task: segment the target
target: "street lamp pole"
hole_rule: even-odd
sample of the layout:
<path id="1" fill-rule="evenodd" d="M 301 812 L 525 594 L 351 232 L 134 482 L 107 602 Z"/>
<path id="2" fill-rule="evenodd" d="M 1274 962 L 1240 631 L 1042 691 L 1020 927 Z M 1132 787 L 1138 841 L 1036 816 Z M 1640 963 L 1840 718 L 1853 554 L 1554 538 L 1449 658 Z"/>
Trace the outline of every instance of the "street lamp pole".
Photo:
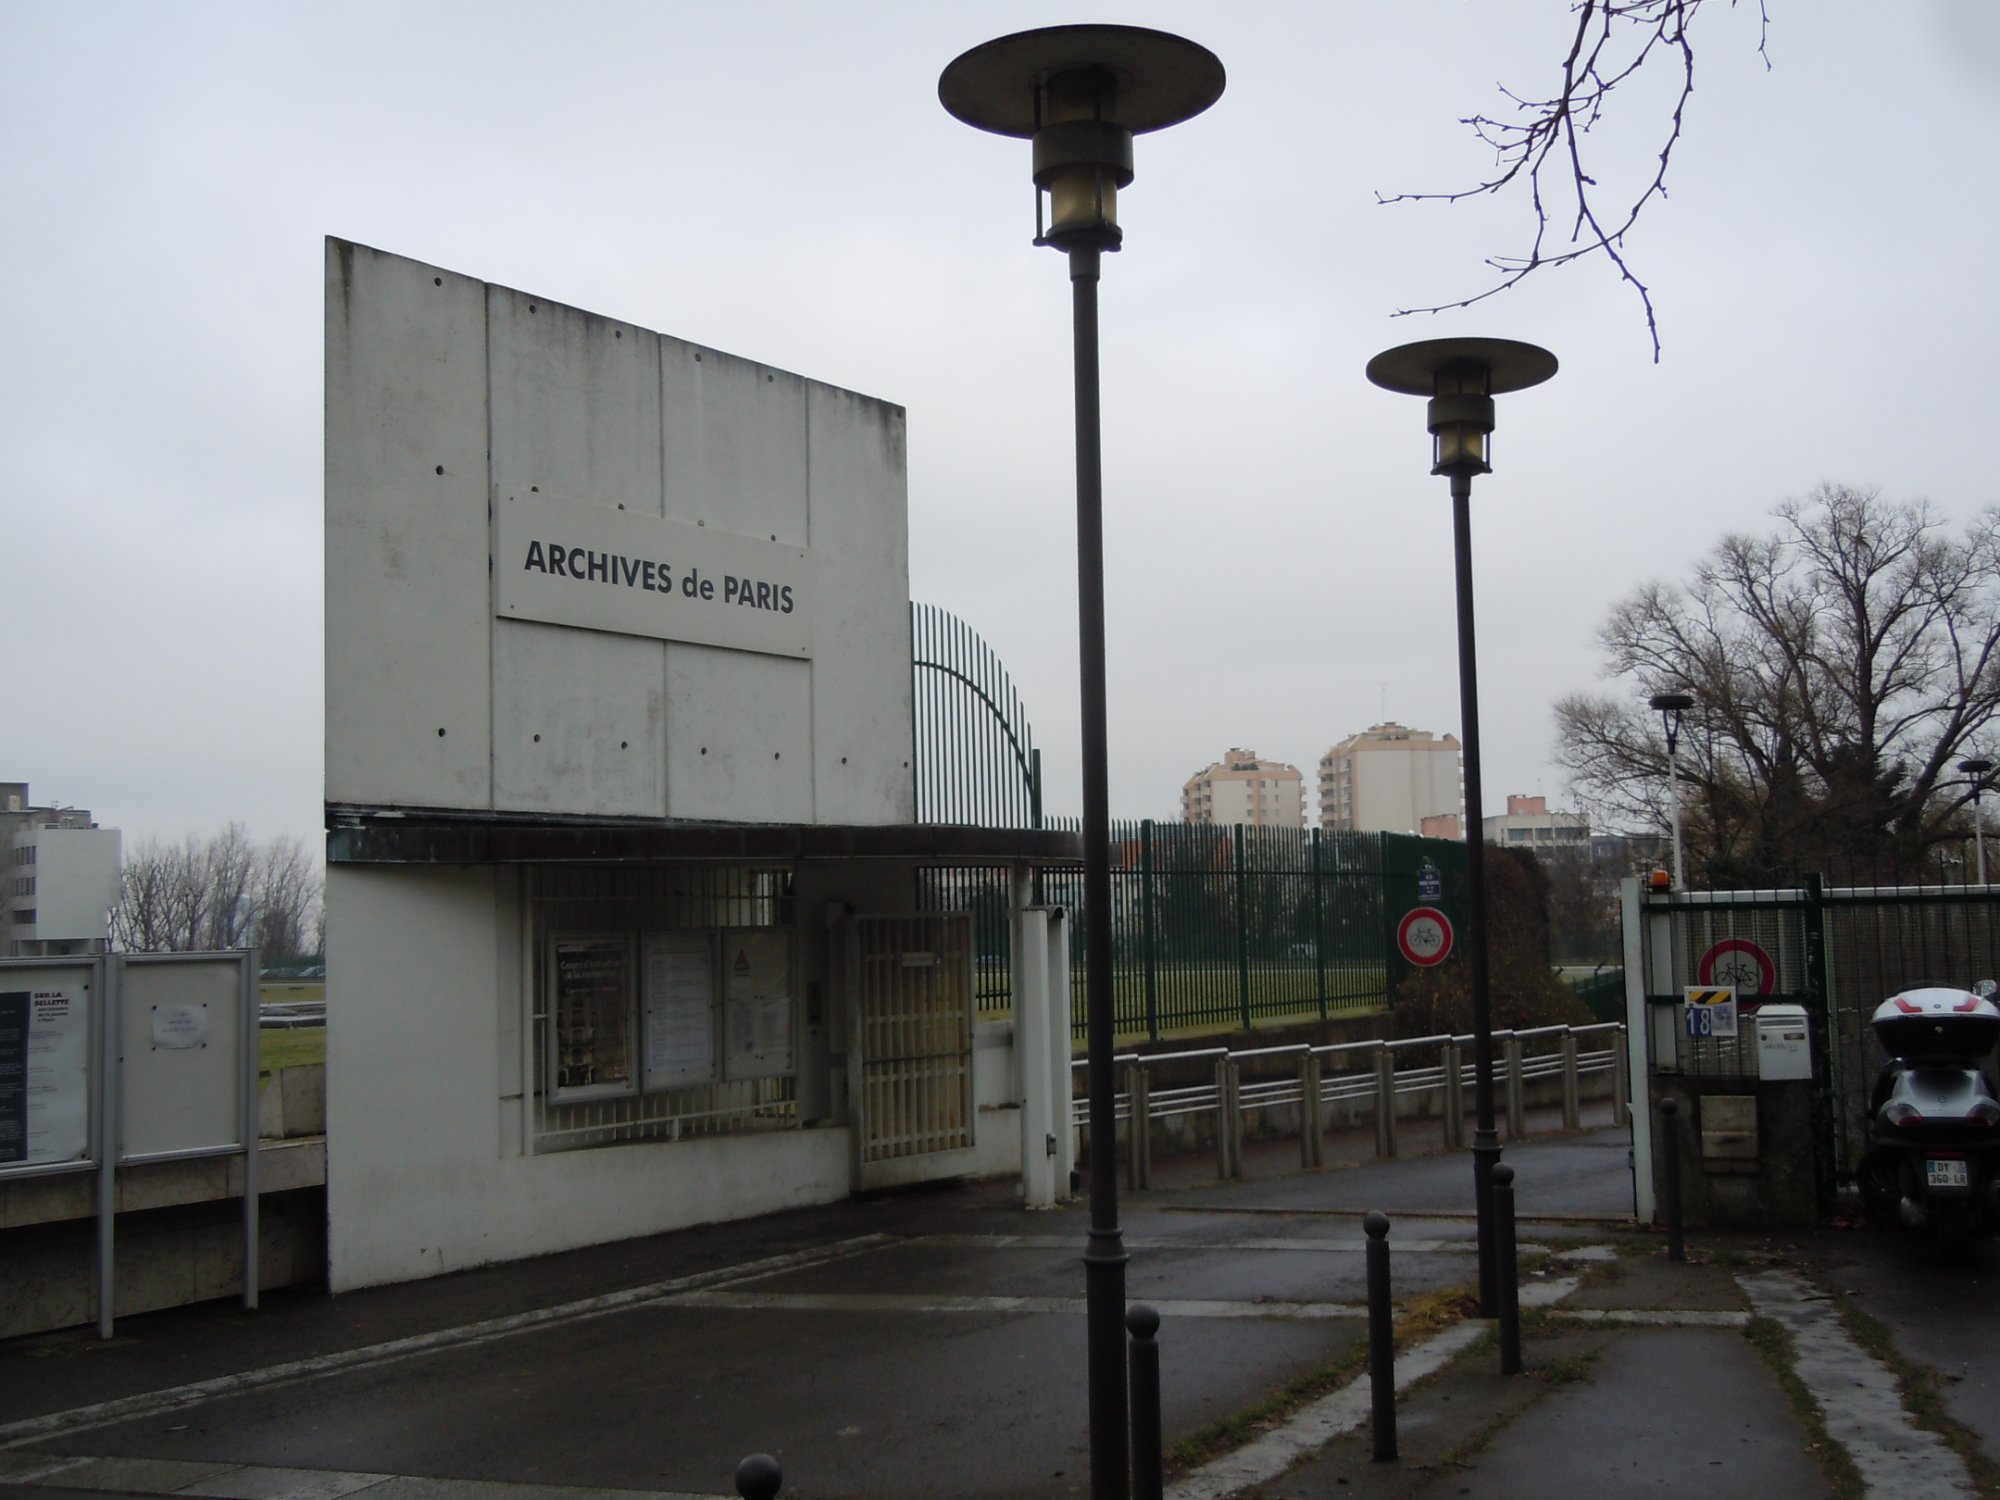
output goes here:
<path id="1" fill-rule="evenodd" d="M 1190 119 L 1218 99 L 1226 81 L 1221 63 L 1208 50 L 1177 36 L 1136 26 L 1054 26 L 1002 37 L 965 52 L 944 70 L 938 88 L 946 111 L 975 128 L 1033 140 L 1037 242 L 1065 253 L 1072 284 L 1084 879 L 1085 987 L 1090 1145 L 1090 1226 L 1084 1253 L 1092 1500 L 1126 1500 L 1131 1488 L 1124 1315 L 1126 1261 L 1116 1207 L 1113 946 L 1110 866 L 1097 291 L 1102 253 L 1121 247 L 1116 194 L 1132 182 L 1132 137 Z"/>
<path id="2" fill-rule="evenodd" d="M 1483 338 L 1446 338 L 1405 345 L 1377 355 L 1366 367 L 1368 380 L 1388 390 L 1429 397 L 1428 425 L 1434 439 L 1434 474 L 1448 476 L 1452 497 L 1468 880 L 1467 947 L 1473 1010 L 1475 1086 L 1475 1128 L 1472 1148 L 1478 1243 L 1480 1314 L 1489 1317 L 1498 1313 L 1498 1250 L 1493 1197 L 1493 1173 L 1501 1154 L 1494 1109 L 1493 1051 L 1472 560 L 1469 507 L 1472 476 L 1490 471 L 1489 441 L 1494 425 L 1493 395 L 1546 382 L 1558 369 L 1555 356 L 1531 344 Z"/>
<path id="3" fill-rule="evenodd" d="M 1981 798 L 1984 782 L 1993 770 L 1993 762 L 1983 758 L 1974 758 L 1960 762 L 1957 769 L 1971 777 L 1975 817 L 1976 866 L 1978 882 L 1983 888 L 1987 882 L 1987 869 L 1984 849 Z"/>
<path id="4" fill-rule="evenodd" d="M 1662 693 L 1651 696 L 1650 706 L 1662 714 L 1666 743 L 1669 776 L 1674 887 L 1677 891 L 1685 888 L 1680 783 L 1676 753 L 1682 713 L 1694 705 L 1693 696 L 1681 693 Z"/>

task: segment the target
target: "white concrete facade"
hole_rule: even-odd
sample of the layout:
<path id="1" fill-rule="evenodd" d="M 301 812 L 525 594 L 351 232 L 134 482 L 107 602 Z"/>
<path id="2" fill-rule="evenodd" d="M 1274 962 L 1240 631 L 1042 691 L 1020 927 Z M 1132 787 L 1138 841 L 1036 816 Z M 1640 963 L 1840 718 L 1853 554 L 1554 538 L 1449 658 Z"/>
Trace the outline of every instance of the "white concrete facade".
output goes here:
<path id="1" fill-rule="evenodd" d="M 1509 794 L 1506 814 L 1484 818 L 1484 836 L 1489 843 L 1546 853 L 1559 849 L 1577 850 L 1587 854 L 1592 846 L 1589 819 L 1580 813 L 1550 812 L 1542 795 Z"/>
<path id="2" fill-rule="evenodd" d="M 1181 820 L 1188 823 L 1293 828 L 1304 827 L 1303 774 L 1294 766 L 1260 758 L 1254 750 L 1231 748 L 1224 758 L 1197 772 L 1184 783 L 1181 796 Z"/>
<path id="3" fill-rule="evenodd" d="M 117 828 L 100 828 L 84 809 L 33 806 L 26 783 L 0 783 L 0 952 L 0 956 L 65 956 L 105 951 L 109 933 L 109 914 L 121 898 L 122 835 Z"/>
<path id="4" fill-rule="evenodd" d="M 327 1174 L 329 1284 L 336 1291 L 835 1199 L 855 1190 L 871 1135 L 851 933 L 857 920 L 915 913 L 917 866 L 952 863 L 953 843 L 907 828 L 914 818 L 904 426 L 901 408 L 532 296 L 337 240 L 327 242 Z M 963 983 L 965 1141 L 893 1171 L 1021 1172 L 1025 1090 L 1046 1088 L 1067 1057 L 1067 996 L 1039 995 L 1045 1055 L 1024 1065 L 1010 1023 L 973 1025 L 970 944 Z M 562 968 L 571 953 L 610 957 L 615 983 Z M 1054 963 L 1017 975 L 1017 986 L 1064 987 Z M 937 952 L 909 952 L 904 979 L 939 967 Z"/>
<path id="5" fill-rule="evenodd" d="M 913 818 L 904 415 L 901 408 L 616 321 L 357 245 L 327 243 L 327 801 L 341 804 L 756 822 L 907 823 Z M 651 565 L 631 580 L 575 579 L 579 597 L 614 595 L 659 606 L 660 634 L 646 635 L 509 617 L 495 607 L 496 579 L 521 573 L 523 558 L 495 553 L 499 521 L 514 503 L 596 508 L 608 524 L 648 517 L 690 539 L 670 557 L 616 553 L 618 562 Z M 805 582 L 794 605 L 811 619 L 809 658 L 718 646 L 715 629 L 676 626 L 676 612 L 757 621 L 775 611 L 682 593 L 689 580 L 727 586 L 697 546 L 711 532 L 721 559 L 757 546 L 789 553 Z"/>
<path id="6" fill-rule="evenodd" d="M 1457 738 L 1386 721 L 1350 736 L 1329 749 L 1319 762 L 1320 825 L 1327 829 L 1378 832 L 1416 833 L 1424 828 L 1425 818 L 1461 817 L 1463 806 L 1461 747 Z"/>

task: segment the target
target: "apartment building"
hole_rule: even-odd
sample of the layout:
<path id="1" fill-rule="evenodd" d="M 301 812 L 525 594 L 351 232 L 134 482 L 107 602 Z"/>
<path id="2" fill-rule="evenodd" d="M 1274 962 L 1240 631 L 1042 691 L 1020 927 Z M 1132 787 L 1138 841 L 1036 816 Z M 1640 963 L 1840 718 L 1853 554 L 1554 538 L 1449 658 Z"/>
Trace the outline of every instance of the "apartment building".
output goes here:
<path id="1" fill-rule="evenodd" d="M 120 898 L 120 830 L 98 828 L 87 809 L 34 806 L 27 783 L 0 783 L 0 857 L 5 860 L 4 884 L 0 884 L 0 955 L 12 957 L 62 956 L 103 951 L 108 943 L 110 911 Z"/>
<path id="2" fill-rule="evenodd" d="M 1462 837 L 1463 790 L 1460 741 L 1450 734 L 1440 736 L 1391 721 L 1372 726 L 1335 744 L 1319 762 L 1319 822 L 1325 829 L 1408 833 L 1423 832 L 1432 836 Z"/>
<path id="3" fill-rule="evenodd" d="M 1252 750 L 1230 748 L 1225 758 L 1195 773 L 1184 784 L 1181 801 L 1183 822 L 1203 824 L 1243 824 L 1256 827 L 1302 828 L 1305 824 L 1303 774 L 1295 766 L 1262 759 Z"/>
<path id="4" fill-rule="evenodd" d="M 1545 797 L 1509 794 L 1506 814 L 1487 817 L 1483 820 L 1485 838 L 1490 843 L 1544 853 L 1559 849 L 1573 849 L 1588 854 L 1592 845 L 1588 818 L 1576 813 L 1549 812 Z"/>

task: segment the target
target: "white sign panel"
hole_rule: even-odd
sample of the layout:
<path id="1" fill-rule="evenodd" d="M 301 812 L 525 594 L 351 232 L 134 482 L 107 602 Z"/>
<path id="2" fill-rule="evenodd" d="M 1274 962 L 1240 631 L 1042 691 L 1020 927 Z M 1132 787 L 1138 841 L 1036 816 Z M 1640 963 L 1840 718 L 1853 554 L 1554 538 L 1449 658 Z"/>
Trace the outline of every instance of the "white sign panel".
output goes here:
<path id="1" fill-rule="evenodd" d="M 798 658 L 813 653 L 808 553 L 797 547 L 646 514 L 532 494 L 497 497 L 493 567 L 497 616 Z"/>
<path id="2" fill-rule="evenodd" d="M 74 1161 L 84 1158 L 88 1150 L 87 1012 L 82 991 L 68 988 L 27 988 L 0 992 L 0 1166 Z"/>
<path id="3" fill-rule="evenodd" d="M 1694 1039 L 1711 1038 L 1735 1039 L 1738 1035 L 1737 991 L 1733 986 L 1689 986 L 1684 991 L 1684 1023 L 1686 1034 Z"/>
<path id="4" fill-rule="evenodd" d="M 203 1004 L 168 1004 L 153 1006 L 151 1014 L 152 1045 L 155 1049 L 176 1050 L 206 1047 L 208 1038 L 207 1006 Z"/>

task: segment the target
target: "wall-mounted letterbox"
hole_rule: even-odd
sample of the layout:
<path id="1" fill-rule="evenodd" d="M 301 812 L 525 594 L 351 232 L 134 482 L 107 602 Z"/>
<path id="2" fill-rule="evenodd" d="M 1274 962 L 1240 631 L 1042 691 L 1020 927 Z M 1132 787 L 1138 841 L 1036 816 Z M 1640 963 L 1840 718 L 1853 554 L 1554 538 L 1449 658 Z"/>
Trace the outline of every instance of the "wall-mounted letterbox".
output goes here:
<path id="1" fill-rule="evenodd" d="M 1801 1004 L 1767 1003 L 1761 1007 L 1756 1018 L 1758 1074 L 1764 1081 L 1791 1081 L 1808 1079 L 1813 1076 L 1807 1012 Z"/>

